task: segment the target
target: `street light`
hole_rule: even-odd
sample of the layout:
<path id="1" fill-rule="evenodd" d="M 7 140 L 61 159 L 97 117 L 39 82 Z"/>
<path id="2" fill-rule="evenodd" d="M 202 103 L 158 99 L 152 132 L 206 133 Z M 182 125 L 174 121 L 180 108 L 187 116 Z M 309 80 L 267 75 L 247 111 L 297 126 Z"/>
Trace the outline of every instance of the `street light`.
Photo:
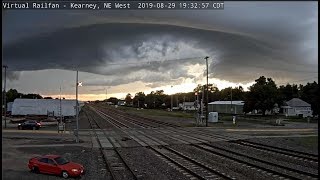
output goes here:
<path id="1" fill-rule="evenodd" d="M 79 115 L 79 110 L 78 95 L 78 86 L 82 86 L 82 82 L 79 82 L 78 79 L 78 71 L 76 71 L 76 142 L 79 143 L 79 118 L 78 113 Z"/>
<path id="2" fill-rule="evenodd" d="M 107 103 L 108 95 L 108 89 L 111 87 L 109 86 L 104 88 L 105 89 L 106 97 L 106 101 Z"/>
<path id="3" fill-rule="evenodd" d="M 173 109 L 173 93 L 171 96 L 171 112 Z M 171 86 L 171 90 L 172 88 L 174 86 Z"/>
<path id="4" fill-rule="evenodd" d="M 206 77 L 207 81 L 206 94 L 206 128 L 208 125 L 208 58 L 210 57 L 206 56 L 204 59 L 206 60 Z"/>
<path id="5" fill-rule="evenodd" d="M 231 85 L 231 114 L 233 114 L 233 110 L 232 101 L 232 91 L 233 87 Z"/>
<path id="6" fill-rule="evenodd" d="M 3 96 L 4 100 L 3 98 L 4 105 L 3 103 L 4 107 L 4 115 L 5 127 L 6 129 L 6 110 L 7 112 L 6 105 L 6 68 L 7 70 L 8 66 L 4 65 L 2 66 L 5 70 L 4 73 L 5 71 L 4 77 L 5 75 L 4 82 L 4 93 L 3 91 L 4 94 Z"/>

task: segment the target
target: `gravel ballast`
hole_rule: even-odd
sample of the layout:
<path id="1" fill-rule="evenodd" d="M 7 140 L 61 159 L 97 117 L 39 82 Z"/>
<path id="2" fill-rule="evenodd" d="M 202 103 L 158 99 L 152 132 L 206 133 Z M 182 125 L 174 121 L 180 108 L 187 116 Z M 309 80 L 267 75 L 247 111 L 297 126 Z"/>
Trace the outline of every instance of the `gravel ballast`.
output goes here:
<path id="1" fill-rule="evenodd" d="M 170 166 L 165 162 L 158 157 L 150 150 L 144 147 L 137 147 L 135 148 L 120 148 L 118 149 L 122 157 L 124 158 L 128 165 L 138 177 L 138 179 L 151 179 L 164 180 L 169 179 L 176 180 L 180 180 L 189 179 L 186 177 L 181 173 L 177 170 Z"/>
<path id="2" fill-rule="evenodd" d="M 203 163 L 208 164 L 212 166 L 221 172 L 222 172 L 229 175 L 229 176 L 234 177 L 237 179 L 247 180 L 248 179 L 272 179 L 272 177 L 267 175 L 267 174 L 256 173 L 256 170 L 252 169 L 249 167 L 245 165 L 241 164 L 229 159 L 210 153 L 189 145 L 175 145 L 170 147 L 180 152 L 193 158 L 194 159 Z"/>

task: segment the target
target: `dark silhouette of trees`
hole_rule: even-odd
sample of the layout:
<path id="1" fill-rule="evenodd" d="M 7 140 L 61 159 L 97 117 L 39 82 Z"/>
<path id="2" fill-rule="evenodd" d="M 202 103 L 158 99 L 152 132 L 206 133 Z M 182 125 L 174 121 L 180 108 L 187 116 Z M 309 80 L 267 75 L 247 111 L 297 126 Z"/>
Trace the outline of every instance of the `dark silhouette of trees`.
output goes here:
<path id="1" fill-rule="evenodd" d="M 284 102 L 292 99 L 293 98 L 299 98 L 311 104 L 314 115 L 319 114 L 319 106 L 318 83 L 314 82 L 306 85 L 288 84 L 277 87 L 276 83 L 271 78 L 267 78 L 261 75 L 249 89 L 249 91 L 244 91 L 243 87 L 239 86 L 239 87 L 232 88 L 232 100 L 234 101 L 241 100 L 245 102 L 243 111 L 247 113 L 253 110 L 261 110 L 263 115 L 265 115 L 266 110 L 272 110 L 276 104 L 280 107 Z M 191 92 L 185 93 L 178 93 L 171 95 L 165 94 L 163 90 L 153 91 L 146 95 L 142 92 L 137 92 L 132 100 L 134 107 L 144 107 L 144 104 L 147 104 L 147 108 L 171 108 L 171 96 L 173 97 L 173 106 L 176 107 L 179 103 L 188 102 L 193 102 L 197 99 L 195 94 L 197 91 L 199 100 L 201 100 L 203 88 L 206 90 L 206 85 L 198 84 L 196 88 Z M 226 100 L 231 101 L 231 87 L 220 90 L 213 84 L 209 84 L 209 95 L 208 93 L 209 102 Z M 128 93 L 125 100 L 129 99 Z"/>
<path id="2" fill-rule="evenodd" d="M 313 83 L 308 83 L 304 86 L 300 85 L 301 91 L 301 99 L 305 101 L 310 104 L 313 111 L 313 115 L 318 115 L 319 113 L 319 101 L 320 103 L 319 94 L 319 85 L 318 83 L 314 81 Z"/>
<path id="3" fill-rule="evenodd" d="M 145 103 L 145 97 L 146 97 L 144 93 L 145 92 L 140 92 L 136 93 L 134 98 L 133 99 L 133 105 L 134 107 L 143 108 Z"/>
<path id="4" fill-rule="evenodd" d="M 128 93 L 125 98 L 125 101 L 127 105 L 130 105 L 132 102 L 132 95 L 129 93 Z"/>
<path id="5" fill-rule="evenodd" d="M 267 110 L 271 110 L 275 107 L 274 106 L 278 99 L 278 92 L 277 87 L 274 81 L 270 78 L 266 78 L 262 76 L 254 81 L 257 82 L 249 88 L 249 92 L 246 99 L 245 103 L 244 112 L 249 112 L 255 109 L 257 110 L 261 110 L 262 111 L 262 115 L 265 115 L 266 111 Z"/>

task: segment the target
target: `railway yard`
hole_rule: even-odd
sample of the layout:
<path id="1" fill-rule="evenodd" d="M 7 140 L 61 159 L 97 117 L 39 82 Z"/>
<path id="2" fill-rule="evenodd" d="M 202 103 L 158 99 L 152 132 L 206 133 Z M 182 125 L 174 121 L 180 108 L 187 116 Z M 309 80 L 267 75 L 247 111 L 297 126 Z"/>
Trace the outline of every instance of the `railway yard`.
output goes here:
<path id="1" fill-rule="evenodd" d="M 79 115 L 80 143 L 75 143 L 72 132 L 63 134 L 51 133 L 27 133 L 19 135 L 13 132 L 3 133 L 3 164 L 9 164 L 4 168 L 3 178 L 8 179 L 17 179 L 18 176 L 22 176 L 26 179 L 61 179 L 60 177 L 30 173 L 26 167 L 27 159 L 36 154 L 51 154 L 58 153 L 66 156 L 74 161 L 84 164 L 87 173 L 80 179 L 117 179 L 121 180 L 138 179 L 241 179 L 318 179 L 318 146 L 317 142 L 318 136 L 317 123 L 303 128 L 295 127 L 268 127 L 260 128 L 214 127 L 187 127 L 182 123 L 157 119 L 153 119 L 122 111 L 111 106 L 93 105 L 85 105 Z M 15 157 L 15 153 L 21 154 L 20 158 Z"/>

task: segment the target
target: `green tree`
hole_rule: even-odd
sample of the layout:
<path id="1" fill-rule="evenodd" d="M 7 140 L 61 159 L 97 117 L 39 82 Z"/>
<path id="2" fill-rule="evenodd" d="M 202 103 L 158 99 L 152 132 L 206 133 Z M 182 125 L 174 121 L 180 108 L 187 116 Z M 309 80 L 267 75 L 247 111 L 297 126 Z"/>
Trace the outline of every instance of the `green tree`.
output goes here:
<path id="1" fill-rule="evenodd" d="M 208 97 L 208 101 L 210 102 L 214 101 L 219 100 L 220 93 L 218 88 L 213 84 L 208 84 L 208 92 L 209 90 Z M 206 90 L 207 85 L 206 84 L 204 85 L 198 84 L 196 88 L 192 91 L 195 93 L 198 93 L 199 102 L 202 98 L 202 91 L 204 91 L 206 93 L 207 88 Z M 206 98 L 206 94 L 204 94 L 205 99 Z"/>
<path id="2" fill-rule="evenodd" d="M 133 105 L 134 107 L 138 107 L 139 108 L 144 107 L 145 101 L 145 96 L 144 92 L 140 92 L 136 93 L 134 98 L 133 99 Z"/>
<path id="3" fill-rule="evenodd" d="M 27 99 L 43 99 L 43 97 L 41 95 L 37 94 L 24 94 L 23 93 L 22 98 Z"/>
<path id="4" fill-rule="evenodd" d="M 106 101 L 109 102 L 110 102 L 116 105 L 118 103 L 118 99 L 115 97 L 111 97 Z"/>
<path id="5" fill-rule="evenodd" d="M 318 115 L 319 113 L 319 103 L 320 101 L 318 92 L 319 88 L 319 87 L 318 83 L 314 81 L 313 83 L 308 83 L 304 86 L 300 86 L 301 88 L 301 99 L 309 103 L 310 104 L 313 111 L 313 115 Z"/>
<path id="6" fill-rule="evenodd" d="M 129 93 L 128 93 L 125 98 L 125 101 L 127 105 L 131 104 L 132 100 L 132 95 Z"/>
<path id="7" fill-rule="evenodd" d="M 274 108 L 274 104 L 277 102 L 278 96 L 278 92 L 277 87 L 274 81 L 270 78 L 266 78 L 262 76 L 254 81 L 257 82 L 249 88 L 250 92 L 249 92 L 245 101 L 244 110 L 244 112 L 249 112 L 255 109 L 257 110 L 261 110 L 262 111 L 262 115 L 265 115 L 266 110 L 271 110 Z"/>
<path id="8" fill-rule="evenodd" d="M 6 94 L 6 101 L 8 102 L 12 102 L 17 98 L 23 97 L 21 96 L 24 95 L 20 93 L 15 89 L 11 89 L 7 91 Z"/>
<path id="9" fill-rule="evenodd" d="M 229 87 L 221 90 L 219 94 L 219 100 L 224 100 L 229 101 L 234 100 L 232 101 L 244 100 L 245 97 L 244 96 L 245 93 L 242 87 L 243 86 L 239 86 L 235 88 Z"/>
<path id="10" fill-rule="evenodd" d="M 279 87 L 278 92 L 279 90 L 279 103 L 282 104 L 282 102 L 291 100 L 293 98 L 299 98 L 299 92 L 298 85 L 292 84 L 294 85 L 286 84 L 288 85 L 284 86 L 283 85 Z"/>
<path id="11" fill-rule="evenodd" d="M 203 87 L 205 92 L 207 88 L 206 89 L 207 85 L 206 84 L 204 85 L 198 84 L 197 87 L 192 91 L 195 92 L 202 92 L 203 91 Z M 210 91 L 212 93 L 218 91 L 218 89 L 215 85 L 211 84 L 208 84 L 208 89 L 210 94 Z"/>
<path id="12" fill-rule="evenodd" d="M 150 92 L 152 93 L 147 94 L 145 98 L 145 103 L 147 104 L 147 108 L 155 108 L 155 100 L 156 96 L 155 98 L 155 92 L 153 91 Z"/>

